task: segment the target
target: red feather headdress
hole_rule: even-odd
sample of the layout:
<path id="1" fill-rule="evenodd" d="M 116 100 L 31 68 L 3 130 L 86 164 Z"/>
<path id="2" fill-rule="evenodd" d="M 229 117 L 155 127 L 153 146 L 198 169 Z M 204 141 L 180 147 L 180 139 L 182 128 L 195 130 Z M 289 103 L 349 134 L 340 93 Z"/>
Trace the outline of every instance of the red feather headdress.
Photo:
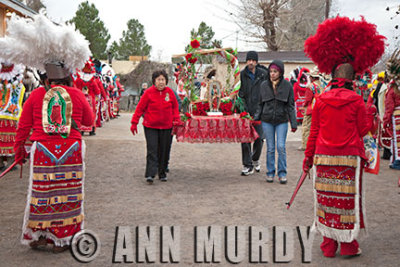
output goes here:
<path id="1" fill-rule="evenodd" d="M 361 73 L 376 64 L 384 52 L 385 46 L 385 37 L 377 33 L 376 25 L 369 23 L 362 17 L 360 21 L 356 21 L 347 17 L 337 17 L 326 20 L 318 26 L 316 34 L 308 38 L 305 42 L 304 46 L 306 55 L 312 59 L 318 67 L 321 72 L 329 74 L 333 71 L 334 67 L 344 63 L 348 63 L 352 65 L 356 73 Z"/>

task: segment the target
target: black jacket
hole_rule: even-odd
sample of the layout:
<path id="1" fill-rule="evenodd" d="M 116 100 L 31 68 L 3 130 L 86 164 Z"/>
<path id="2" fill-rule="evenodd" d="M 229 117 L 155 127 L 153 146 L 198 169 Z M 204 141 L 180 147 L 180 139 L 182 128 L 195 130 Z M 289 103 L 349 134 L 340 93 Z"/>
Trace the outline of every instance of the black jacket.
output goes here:
<path id="1" fill-rule="evenodd" d="M 282 61 L 278 60 L 274 60 L 271 64 L 274 64 L 280 67 L 282 70 L 280 81 L 277 86 L 277 93 L 275 96 L 270 78 L 262 82 L 260 92 L 260 99 L 254 119 L 269 123 L 276 125 L 282 123 L 290 121 L 291 128 L 297 128 L 296 113 L 295 114 L 294 94 L 293 89 L 291 83 L 283 78 L 284 70 L 284 65 Z"/>
<path id="2" fill-rule="evenodd" d="M 247 67 L 241 71 L 240 76 L 241 82 L 241 86 L 239 92 L 239 97 L 244 98 L 245 110 L 252 116 L 255 114 L 259 100 L 260 90 L 260 86 L 263 81 L 267 78 L 267 71 L 265 67 L 257 64 L 256 68 L 254 81 L 250 78 L 248 74 Z"/>

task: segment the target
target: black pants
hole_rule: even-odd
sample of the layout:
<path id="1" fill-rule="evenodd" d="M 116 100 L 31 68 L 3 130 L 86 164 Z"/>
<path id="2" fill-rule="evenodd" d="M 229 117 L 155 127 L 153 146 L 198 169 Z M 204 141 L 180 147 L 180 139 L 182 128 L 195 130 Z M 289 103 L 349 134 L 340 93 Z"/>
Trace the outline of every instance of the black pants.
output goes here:
<path id="1" fill-rule="evenodd" d="M 253 148 L 252 150 L 251 143 L 243 143 L 241 144 L 242 152 L 242 162 L 243 166 L 248 167 L 252 167 L 253 165 L 252 161 L 258 161 L 261 155 L 263 144 L 263 135 L 262 126 L 260 125 L 254 125 L 254 127 L 257 132 L 259 136 L 260 137 L 256 139 L 253 144 Z"/>
<path id="2" fill-rule="evenodd" d="M 154 177 L 158 173 L 159 178 L 166 177 L 166 170 L 171 143 L 171 135 L 172 129 L 156 129 L 144 127 L 147 149 L 146 164 L 146 168 L 145 177 Z"/>
<path id="3" fill-rule="evenodd" d="M 170 140 L 171 141 L 168 151 L 167 163 L 166 164 L 166 169 L 168 169 L 170 156 L 170 152 L 172 147 L 173 139 L 174 136 L 172 134 Z"/>

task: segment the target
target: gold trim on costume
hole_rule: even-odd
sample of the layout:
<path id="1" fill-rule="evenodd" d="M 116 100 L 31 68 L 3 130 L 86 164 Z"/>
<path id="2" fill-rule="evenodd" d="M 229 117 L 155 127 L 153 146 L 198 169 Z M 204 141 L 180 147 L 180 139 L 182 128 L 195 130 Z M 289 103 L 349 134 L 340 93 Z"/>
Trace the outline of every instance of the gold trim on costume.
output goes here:
<path id="1" fill-rule="evenodd" d="M 356 221 L 356 216 L 354 215 L 341 215 L 340 218 L 340 222 L 343 223 L 355 223 Z"/>
<path id="2" fill-rule="evenodd" d="M 62 168 L 67 167 L 82 166 L 82 163 L 77 163 L 79 164 L 64 164 L 60 166 L 53 166 L 55 165 L 51 166 L 39 165 L 35 165 L 32 167 L 37 168 Z"/>
<path id="3" fill-rule="evenodd" d="M 70 225 L 74 225 L 83 221 L 84 217 L 83 213 L 79 215 L 71 218 L 65 219 L 56 220 L 46 221 L 33 221 L 29 220 L 28 223 L 27 227 L 30 228 L 34 228 L 32 229 L 38 228 L 40 229 L 52 227 L 61 227 Z M 63 222 L 61 223 L 56 225 L 52 225 L 53 222 Z"/>
<path id="4" fill-rule="evenodd" d="M 344 166 L 357 167 L 357 157 L 355 156 L 333 156 L 319 155 L 315 155 L 314 162 L 315 165 L 319 165 L 338 166 Z"/>
<path id="5" fill-rule="evenodd" d="M 81 171 L 75 172 L 76 171 L 73 171 L 69 172 L 65 172 L 65 178 L 60 179 L 56 179 L 55 175 L 59 173 L 34 173 L 33 176 L 33 180 L 36 181 L 48 181 L 52 180 L 56 181 L 60 181 L 68 179 L 80 179 L 83 177 L 83 173 Z M 73 174 L 75 174 L 75 177 L 73 177 Z"/>
<path id="6" fill-rule="evenodd" d="M 397 116 L 395 115 L 399 116 L 400 114 L 400 110 L 399 109 L 395 109 L 393 113 L 393 115 L 394 115 Z"/>
<path id="7" fill-rule="evenodd" d="M 318 216 L 325 219 L 325 212 L 323 210 L 319 209 L 317 209 L 316 214 L 317 212 L 317 216 Z"/>
<path id="8" fill-rule="evenodd" d="M 321 191 L 334 192 L 343 193 L 354 194 L 356 193 L 356 189 L 355 186 L 337 185 L 331 184 L 317 183 L 316 181 L 315 185 L 315 189 Z"/>
<path id="9" fill-rule="evenodd" d="M 31 200 L 30 204 L 37 206 L 43 206 L 47 205 L 58 204 L 67 203 L 68 201 L 68 197 L 72 197 L 75 196 L 78 198 L 70 202 L 74 202 L 78 201 L 83 200 L 83 195 L 81 194 L 77 194 L 75 195 L 60 196 L 48 198 L 36 198 L 32 197 Z M 38 202 L 43 199 L 47 200 L 47 204 L 43 204 L 39 205 Z M 56 200 L 57 198 L 57 202 Z"/>

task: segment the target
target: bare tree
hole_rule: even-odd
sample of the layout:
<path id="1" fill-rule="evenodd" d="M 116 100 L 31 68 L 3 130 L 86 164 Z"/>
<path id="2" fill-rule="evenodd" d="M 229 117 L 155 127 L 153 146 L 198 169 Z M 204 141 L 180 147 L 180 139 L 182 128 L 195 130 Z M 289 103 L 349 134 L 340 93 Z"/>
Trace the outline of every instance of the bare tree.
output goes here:
<path id="1" fill-rule="evenodd" d="M 231 12 L 227 11 L 230 15 L 234 15 L 234 20 L 251 42 L 260 42 L 265 43 L 267 49 L 272 51 L 285 50 L 295 50 L 302 49 L 305 39 L 310 35 L 314 33 L 319 23 L 323 21 L 327 13 L 329 13 L 332 0 L 240 0 L 240 4 L 233 5 L 235 11 Z"/>

